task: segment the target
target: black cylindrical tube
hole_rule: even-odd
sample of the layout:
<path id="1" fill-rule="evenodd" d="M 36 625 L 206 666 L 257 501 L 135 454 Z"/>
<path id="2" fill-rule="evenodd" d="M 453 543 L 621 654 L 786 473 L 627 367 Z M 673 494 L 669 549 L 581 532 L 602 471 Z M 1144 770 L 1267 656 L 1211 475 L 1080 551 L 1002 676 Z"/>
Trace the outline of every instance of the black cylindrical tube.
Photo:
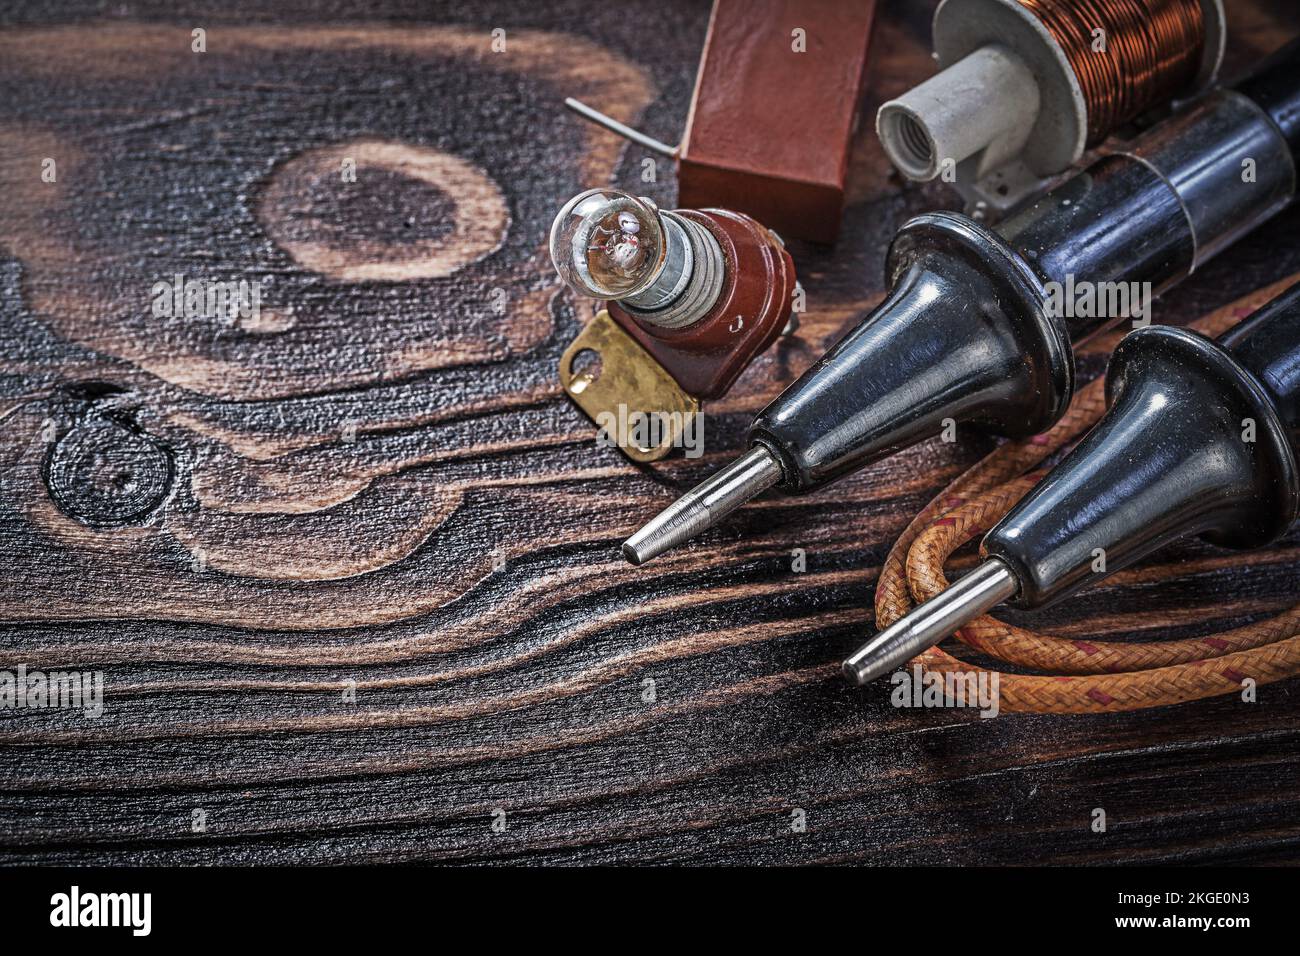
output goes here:
<path id="1" fill-rule="evenodd" d="M 1082 314 L 1062 314 L 1075 343 L 1124 318 L 1148 318 L 1136 314 L 1135 301 L 1144 307 L 1157 295 L 1282 209 L 1296 193 L 1296 165 L 1291 148 L 1267 111 L 1240 92 L 1227 90 L 1211 93 L 1117 152 L 1102 159 L 1003 224 L 998 231 L 1026 257 L 1048 286 L 1086 289 L 1099 303 Z M 1299 50 L 1287 62 L 1300 71 Z"/>
<path id="2" fill-rule="evenodd" d="M 1253 374 L 1267 391 L 1271 401 L 1289 434 L 1293 447 L 1300 451 L 1300 308 L 1296 307 L 1297 288 L 1286 295 L 1280 296 L 1237 327 L 1220 337 L 1219 341 Z"/>
<path id="3" fill-rule="evenodd" d="M 1093 294 L 1106 283 L 1129 297 L 1129 317 L 1134 317 L 1133 289 L 1156 295 L 1187 275 L 1193 267 L 1197 248 L 1185 208 L 1167 180 L 1149 166 L 1129 156 L 1106 156 L 1003 223 L 997 230 L 1019 251 L 1043 282 L 1049 297 L 1055 293 L 1059 300 L 1052 306 L 1076 344 L 1125 316 L 1103 305 L 1076 310 L 1074 289 L 1091 286 Z"/>
<path id="4" fill-rule="evenodd" d="M 1252 100 L 1266 112 L 1289 144 L 1293 154 L 1300 154 L 1300 85 L 1295 82 L 1296 61 L 1300 46 L 1300 37 L 1272 54 L 1251 77 L 1235 85 L 1238 91 Z"/>

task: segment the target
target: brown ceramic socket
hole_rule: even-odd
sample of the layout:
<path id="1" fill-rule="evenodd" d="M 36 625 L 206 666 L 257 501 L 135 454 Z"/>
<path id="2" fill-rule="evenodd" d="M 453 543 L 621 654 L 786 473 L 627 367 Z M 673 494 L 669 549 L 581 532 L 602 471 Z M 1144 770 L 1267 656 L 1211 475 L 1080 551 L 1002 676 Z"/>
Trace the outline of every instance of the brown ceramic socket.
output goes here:
<path id="1" fill-rule="evenodd" d="M 707 227 L 722 249 L 727 269 L 722 290 L 713 308 L 698 321 L 682 329 L 664 329 L 639 321 L 614 302 L 605 303 L 611 317 L 648 351 L 687 393 L 702 401 L 723 396 L 748 364 L 777 338 L 790 316 L 795 279 L 793 262 L 781 243 L 762 225 L 746 215 L 719 209 L 703 210 L 676 210 L 676 214 Z"/>

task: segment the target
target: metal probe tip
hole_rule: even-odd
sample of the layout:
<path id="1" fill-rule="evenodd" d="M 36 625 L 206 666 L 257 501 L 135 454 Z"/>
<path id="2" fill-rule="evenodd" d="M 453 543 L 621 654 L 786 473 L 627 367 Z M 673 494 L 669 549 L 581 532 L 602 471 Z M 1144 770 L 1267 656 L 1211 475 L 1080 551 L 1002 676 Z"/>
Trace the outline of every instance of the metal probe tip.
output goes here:
<path id="1" fill-rule="evenodd" d="M 622 546 L 622 555 L 633 565 L 639 565 L 686 541 L 710 527 L 727 515 L 781 480 L 782 471 L 779 461 L 765 446 L 757 445 L 743 456 L 684 495 L 632 535 Z"/>
<path id="2" fill-rule="evenodd" d="M 849 682 L 857 686 L 862 686 L 902 667 L 910 660 L 985 612 L 1015 595 L 1020 585 L 1010 568 L 1000 560 L 992 557 L 942 592 L 918 606 L 863 645 L 843 663 L 842 669 Z"/>

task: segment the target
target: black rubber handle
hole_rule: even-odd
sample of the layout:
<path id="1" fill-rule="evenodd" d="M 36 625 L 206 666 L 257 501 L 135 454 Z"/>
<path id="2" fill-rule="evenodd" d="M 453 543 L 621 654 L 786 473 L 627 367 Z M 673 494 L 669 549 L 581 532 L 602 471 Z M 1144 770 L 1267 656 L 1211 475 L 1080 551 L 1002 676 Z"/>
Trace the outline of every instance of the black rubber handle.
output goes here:
<path id="1" fill-rule="evenodd" d="M 944 419 L 978 423 L 1006 435 L 1027 435 L 1046 428 L 1058 418 L 1071 390 L 1073 368 L 1068 337 L 1046 314 L 1038 280 L 1018 254 L 990 231 L 955 213 L 935 213 L 913 219 L 901 229 L 888 254 L 892 292 L 888 299 L 755 418 L 749 440 L 767 445 L 783 459 L 787 490 L 808 490 L 942 431 Z"/>
<path id="2" fill-rule="evenodd" d="M 1181 537 L 1196 534 L 1224 547 L 1260 547 L 1288 530 L 1300 508 L 1300 284 L 1296 284 L 1216 342 L 1188 330 L 1154 326 L 1129 334 L 1115 351 L 1107 373 L 1108 412 L 1070 454 L 983 539 L 982 551 L 1009 564 L 1021 583 L 1014 605 L 1046 607 Z"/>

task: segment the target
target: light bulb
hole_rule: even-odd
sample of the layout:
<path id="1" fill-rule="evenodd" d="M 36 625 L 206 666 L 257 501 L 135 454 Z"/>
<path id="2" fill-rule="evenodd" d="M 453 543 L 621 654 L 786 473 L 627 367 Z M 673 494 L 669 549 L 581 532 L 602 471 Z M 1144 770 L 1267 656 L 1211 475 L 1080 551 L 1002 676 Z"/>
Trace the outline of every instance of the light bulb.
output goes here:
<path id="1" fill-rule="evenodd" d="M 564 206 L 554 221 L 550 236 L 550 252 L 557 272 L 564 281 L 577 291 L 590 297 L 616 300 L 634 296 L 648 288 L 660 274 L 666 257 L 665 229 L 659 211 L 651 202 L 618 191 L 603 189 L 592 189 L 577 195 Z"/>

